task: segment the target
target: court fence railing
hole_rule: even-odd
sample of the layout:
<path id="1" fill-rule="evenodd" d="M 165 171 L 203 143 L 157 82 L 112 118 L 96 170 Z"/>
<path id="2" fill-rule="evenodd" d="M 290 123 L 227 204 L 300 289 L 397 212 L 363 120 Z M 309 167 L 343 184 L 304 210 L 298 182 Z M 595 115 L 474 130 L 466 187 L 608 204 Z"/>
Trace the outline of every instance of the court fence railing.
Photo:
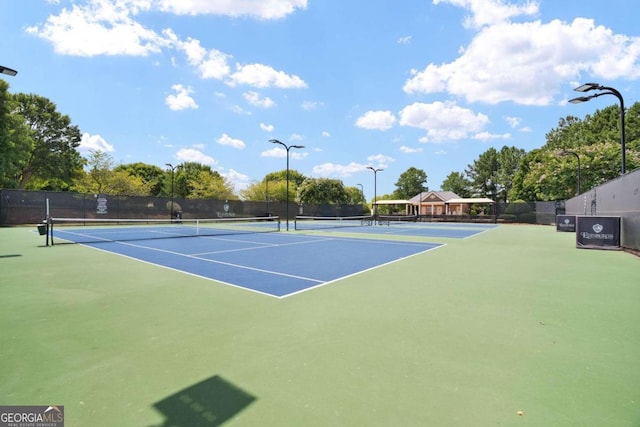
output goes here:
<path id="1" fill-rule="evenodd" d="M 355 216 L 370 213 L 363 205 L 305 204 L 289 203 L 289 211 L 287 216 L 287 204 L 283 201 L 257 201 L 198 199 L 189 199 L 162 197 L 89 194 L 66 192 L 18 190 L 14 189 L 1 189 L 0 194 L 0 226 L 38 224 L 47 218 L 47 204 L 49 211 L 49 217 L 66 218 L 96 218 L 167 219 L 174 218 L 178 215 L 184 219 L 278 216 L 284 221 L 288 217 L 292 222 L 297 215 L 338 217 Z M 497 203 L 496 215 L 421 215 L 417 221 L 525 223 L 555 225 L 555 216 L 558 212 L 558 202 L 531 202 Z"/>
<path id="2" fill-rule="evenodd" d="M 278 216 L 284 221 L 287 217 L 287 203 L 283 201 L 266 201 L 262 202 L 234 200 L 198 199 L 188 199 L 164 197 L 88 194 L 68 192 L 36 191 L 9 189 L 0 189 L 0 226 L 39 224 L 48 217 L 65 218 L 146 219 L 169 219 L 179 217 L 186 219 L 203 219 L 245 217 L 261 217 Z M 298 204 L 289 202 L 288 216 L 292 222 L 296 215 L 333 216 L 350 216 L 363 214 L 363 205 L 316 205 Z"/>

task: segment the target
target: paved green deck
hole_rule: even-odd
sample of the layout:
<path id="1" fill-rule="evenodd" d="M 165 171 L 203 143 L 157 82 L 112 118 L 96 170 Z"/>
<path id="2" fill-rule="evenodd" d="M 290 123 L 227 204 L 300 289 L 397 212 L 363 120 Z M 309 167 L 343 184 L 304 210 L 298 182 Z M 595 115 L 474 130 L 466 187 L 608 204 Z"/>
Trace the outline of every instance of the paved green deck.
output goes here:
<path id="1" fill-rule="evenodd" d="M 33 233 L 35 227 L 0 229 L 0 361 L 0 405 L 64 404 L 68 426 L 346 426 L 640 426 L 640 259 L 625 252 L 575 249 L 574 235 L 541 226 L 503 226 L 467 240 L 431 239 L 447 246 L 282 301 L 77 245 L 42 247 L 43 238 Z"/>

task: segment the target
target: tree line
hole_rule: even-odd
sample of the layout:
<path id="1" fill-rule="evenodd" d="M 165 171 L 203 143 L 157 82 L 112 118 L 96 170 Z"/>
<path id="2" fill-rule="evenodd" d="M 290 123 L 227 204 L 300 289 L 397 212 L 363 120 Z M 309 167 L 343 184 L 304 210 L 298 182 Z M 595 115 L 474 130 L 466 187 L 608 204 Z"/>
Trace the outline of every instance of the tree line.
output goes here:
<path id="1" fill-rule="evenodd" d="M 307 177 L 295 170 L 289 170 L 289 192 L 287 196 L 286 170 L 269 173 L 262 179 L 237 192 L 226 178 L 209 166 L 193 162 L 185 162 L 169 169 L 139 162 L 116 165 L 108 152 L 93 151 L 85 159 L 80 153 L 81 131 L 68 116 L 58 112 L 55 104 L 47 98 L 33 94 L 11 94 L 5 81 L 0 79 L 0 188 L 81 192 L 86 193 L 159 196 L 189 199 L 240 199 L 252 201 L 283 201 L 287 199 L 301 203 L 318 204 L 367 204 L 361 188 L 345 186 L 341 180 L 336 179 Z M 619 175 L 621 166 L 619 106 L 609 106 L 582 119 L 572 116 L 560 119 L 558 126 L 548 131 L 543 146 L 528 152 L 514 146 L 488 149 L 462 171 L 452 171 L 442 183 L 441 190 L 453 192 L 462 197 L 487 197 L 497 201 L 534 200 L 542 201 L 567 199 L 575 195 L 578 187 L 577 170 L 580 161 L 581 191 L 585 191 Z M 426 171 L 411 167 L 400 175 L 391 194 L 378 195 L 378 199 L 408 199 L 428 190 Z M 635 103 L 626 112 L 626 169 L 630 170 L 640 167 L 640 103 Z"/>

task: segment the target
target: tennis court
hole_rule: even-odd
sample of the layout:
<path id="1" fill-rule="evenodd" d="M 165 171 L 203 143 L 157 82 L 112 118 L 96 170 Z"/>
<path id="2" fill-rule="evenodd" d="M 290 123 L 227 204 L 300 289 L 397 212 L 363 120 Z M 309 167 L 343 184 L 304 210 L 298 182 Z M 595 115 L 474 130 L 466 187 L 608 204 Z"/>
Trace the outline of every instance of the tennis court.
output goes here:
<path id="1" fill-rule="evenodd" d="M 50 241 L 80 243 L 91 247 L 233 286 L 277 297 L 284 297 L 337 281 L 349 276 L 437 248 L 442 244 L 423 242 L 410 242 L 311 235 L 295 233 L 280 233 L 279 218 L 262 219 L 243 218 L 237 219 L 163 221 L 153 220 L 125 220 L 52 219 Z"/>
<path id="2" fill-rule="evenodd" d="M 332 218 L 327 217 L 297 216 L 295 220 L 294 229 L 304 231 L 320 230 L 325 231 L 345 231 L 355 233 L 375 234 L 383 236 L 394 236 L 448 238 L 462 239 L 472 237 L 478 234 L 495 228 L 496 224 L 480 223 L 465 223 L 421 222 L 415 221 L 415 217 L 394 217 L 388 216 L 375 219 L 371 216 L 341 217 Z"/>
<path id="3" fill-rule="evenodd" d="M 467 238 L 376 234 L 394 225 L 349 229 L 254 233 L 80 244 L 58 244 L 47 247 L 33 227 L 0 228 L 0 260 L 1 272 L 0 325 L 2 329 L 0 396 L 3 404 L 64 404 L 67 425 L 164 427 L 169 426 L 394 425 L 493 426 L 497 425 L 640 426 L 640 344 L 637 327 L 640 323 L 640 266 L 638 257 L 623 252 L 576 249 L 575 236 L 546 226 L 501 225 Z M 172 259 L 204 258 L 199 264 L 245 263 L 253 269 L 264 268 L 332 283 L 288 298 L 274 298 L 170 266 L 137 258 L 141 251 Z M 395 254 L 392 261 L 367 269 L 365 264 L 350 275 L 348 265 L 379 252 Z M 328 266 L 321 263 L 327 252 L 335 252 Z M 343 272 L 332 282 L 332 266 Z M 402 243 L 402 251 L 390 248 L 390 243 Z M 120 245 L 118 254 L 104 249 Z M 428 244 L 442 245 L 430 251 Z"/>

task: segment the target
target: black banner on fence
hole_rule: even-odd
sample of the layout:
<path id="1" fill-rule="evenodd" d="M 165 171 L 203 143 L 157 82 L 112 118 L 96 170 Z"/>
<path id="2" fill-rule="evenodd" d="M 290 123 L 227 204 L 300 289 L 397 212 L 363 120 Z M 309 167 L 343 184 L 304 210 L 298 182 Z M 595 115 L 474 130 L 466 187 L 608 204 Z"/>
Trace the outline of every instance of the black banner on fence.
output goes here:
<path id="1" fill-rule="evenodd" d="M 576 232 L 576 217 L 573 215 L 556 215 L 556 231 L 561 232 Z"/>
<path id="2" fill-rule="evenodd" d="M 621 226 L 621 217 L 591 216 L 578 216 L 576 222 L 576 240 L 577 248 L 598 249 L 613 249 L 617 250 L 621 249 L 621 238 L 620 234 Z"/>

